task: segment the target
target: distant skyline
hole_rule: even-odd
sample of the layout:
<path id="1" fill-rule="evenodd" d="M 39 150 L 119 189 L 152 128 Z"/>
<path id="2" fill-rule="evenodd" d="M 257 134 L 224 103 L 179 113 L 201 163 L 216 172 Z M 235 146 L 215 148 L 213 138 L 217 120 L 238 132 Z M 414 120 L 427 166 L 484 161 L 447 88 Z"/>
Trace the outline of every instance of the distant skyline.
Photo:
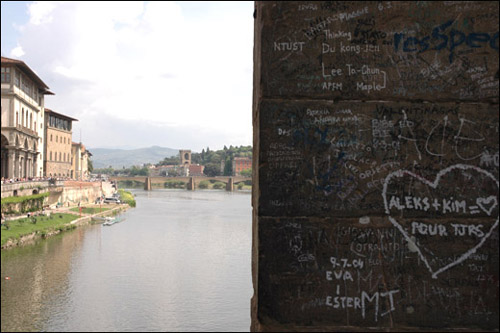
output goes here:
<path id="1" fill-rule="evenodd" d="M 1 55 L 7 57 L 22 60 L 35 71 L 56 95 L 46 97 L 45 106 L 55 111 L 79 119 L 73 125 L 73 141 L 81 141 L 89 148 L 117 148 L 128 149 L 158 146 L 200 151 L 208 146 L 215 150 L 231 145 L 252 145 L 253 2 L 17 2 L 1 1 Z"/>

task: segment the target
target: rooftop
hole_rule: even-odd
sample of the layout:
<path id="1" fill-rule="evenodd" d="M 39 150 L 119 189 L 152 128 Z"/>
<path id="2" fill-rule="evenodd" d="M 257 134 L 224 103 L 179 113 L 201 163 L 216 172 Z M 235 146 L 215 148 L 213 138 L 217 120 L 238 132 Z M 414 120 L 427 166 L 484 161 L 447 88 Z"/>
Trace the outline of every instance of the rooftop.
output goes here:
<path id="1" fill-rule="evenodd" d="M 49 88 L 39 77 L 31 68 L 22 61 L 1 56 L 1 63 L 2 65 L 7 64 L 14 65 L 18 67 L 29 77 L 38 84 L 43 94 L 51 95 L 55 95 L 50 90 L 49 92 Z"/>
<path id="2" fill-rule="evenodd" d="M 79 120 L 68 116 L 54 111 L 48 108 L 45 108 L 45 112 L 68 120 L 74 121 L 78 121 Z"/>

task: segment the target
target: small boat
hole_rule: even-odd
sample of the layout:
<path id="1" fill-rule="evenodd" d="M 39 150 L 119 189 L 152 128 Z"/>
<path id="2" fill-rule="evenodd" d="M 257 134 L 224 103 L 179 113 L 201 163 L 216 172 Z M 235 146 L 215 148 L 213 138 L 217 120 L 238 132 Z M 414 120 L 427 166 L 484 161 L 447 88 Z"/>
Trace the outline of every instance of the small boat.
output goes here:
<path id="1" fill-rule="evenodd" d="M 97 223 L 102 223 L 112 220 L 112 218 L 108 217 L 92 217 L 92 221 L 96 222 Z"/>
<path id="2" fill-rule="evenodd" d="M 106 221 L 103 224 L 103 226 L 110 226 L 116 223 L 122 222 L 125 219 L 122 217 L 117 217 L 113 218 L 109 217 L 105 217 Z"/>

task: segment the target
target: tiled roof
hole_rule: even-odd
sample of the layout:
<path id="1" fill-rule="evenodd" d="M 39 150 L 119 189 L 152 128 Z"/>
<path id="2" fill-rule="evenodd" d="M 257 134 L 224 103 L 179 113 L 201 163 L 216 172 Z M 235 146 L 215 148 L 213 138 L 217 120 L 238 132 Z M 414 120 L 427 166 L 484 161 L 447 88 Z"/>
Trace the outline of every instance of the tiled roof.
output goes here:
<path id="1" fill-rule="evenodd" d="M 48 90 L 49 88 L 39 77 L 31 68 L 22 61 L 1 56 L 1 64 L 10 64 L 15 65 L 18 67 L 27 75 L 39 85 L 42 89 L 44 94 L 48 94 L 53 95 L 53 93 Z"/>
<path id="2" fill-rule="evenodd" d="M 69 116 L 56 112 L 48 108 L 45 108 L 45 112 L 48 113 L 55 114 L 53 115 L 59 116 L 63 118 L 68 119 L 74 121 L 78 121 L 78 119 L 73 118 Z"/>

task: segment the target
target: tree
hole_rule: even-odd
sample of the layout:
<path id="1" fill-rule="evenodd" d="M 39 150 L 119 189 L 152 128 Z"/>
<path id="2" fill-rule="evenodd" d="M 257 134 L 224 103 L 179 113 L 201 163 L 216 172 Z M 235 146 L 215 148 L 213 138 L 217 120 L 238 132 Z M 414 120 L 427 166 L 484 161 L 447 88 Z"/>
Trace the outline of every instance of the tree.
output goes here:
<path id="1" fill-rule="evenodd" d="M 88 162 L 88 172 L 91 173 L 92 173 L 94 169 L 92 160 L 89 159 Z"/>
<path id="2" fill-rule="evenodd" d="M 215 163 L 211 163 L 206 165 L 205 164 L 204 173 L 205 175 L 210 177 L 219 176 L 220 174 L 220 166 Z"/>
<path id="3" fill-rule="evenodd" d="M 229 159 L 225 161 L 224 172 L 224 176 L 231 176 L 232 174 L 232 163 L 231 159 Z"/>
<path id="4" fill-rule="evenodd" d="M 240 173 L 241 176 L 248 177 L 252 177 L 252 169 L 250 168 L 251 169 L 242 170 Z"/>

